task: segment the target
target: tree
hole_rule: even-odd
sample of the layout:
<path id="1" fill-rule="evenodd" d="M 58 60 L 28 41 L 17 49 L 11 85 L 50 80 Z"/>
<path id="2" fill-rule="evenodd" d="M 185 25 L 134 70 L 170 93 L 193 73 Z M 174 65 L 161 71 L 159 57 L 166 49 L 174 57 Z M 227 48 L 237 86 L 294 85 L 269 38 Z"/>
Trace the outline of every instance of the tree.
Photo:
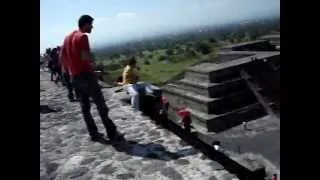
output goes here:
<path id="1" fill-rule="evenodd" d="M 94 53 L 91 53 L 91 57 L 93 61 L 96 61 L 96 58 Z"/>
<path id="2" fill-rule="evenodd" d="M 205 55 L 210 53 L 211 52 L 211 48 L 210 47 L 207 43 L 203 42 L 201 42 L 197 44 L 196 49 L 198 51 Z"/>
<path id="3" fill-rule="evenodd" d="M 146 59 L 144 61 L 145 66 L 146 65 L 150 65 L 150 61 Z"/>
<path id="4" fill-rule="evenodd" d="M 159 55 L 158 61 L 162 61 L 166 59 L 167 58 L 163 55 L 161 55 L 160 57 Z"/>
<path id="5" fill-rule="evenodd" d="M 115 59 L 120 58 L 120 54 L 115 54 L 110 57 L 113 59 Z"/>
<path id="6" fill-rule="evenodd" d="M 259 31 L 256 29 L 253 30 L 249 32 L 250 38 L 252 40 L 256 40 L 259 36 Z"/>
<path id="7" fill-rule="evenodd" d="M 216 43 L 218 41 L 216 39 L 212 37 L 213 38 L 209 38 L 209 42 L 212 43 Z"/>
<path id="8" fill-rule="evenodd" d="M 231 36 L 234 41 L 235 42 L 239 42 L 243 41 L 243 40 L 245 37 L 245 33 L 241 31 L 238 31 L 233 33 L 232 32 Z"/>
<path id="9" fill-rule="evenodd" d="M 197 56 L 197 55 L 195 51 L 191 49 L 190 50 L 186 52 L 186 56 L 188 57 L 192 57 L 190 58 L 195 57 Z"/>
<path id="10" fill-rule="evenodd" d="M 171 48 L 167 50 L 166 53 L 166 54 L 170 56 L 173 55 L 173 50 Z"/>

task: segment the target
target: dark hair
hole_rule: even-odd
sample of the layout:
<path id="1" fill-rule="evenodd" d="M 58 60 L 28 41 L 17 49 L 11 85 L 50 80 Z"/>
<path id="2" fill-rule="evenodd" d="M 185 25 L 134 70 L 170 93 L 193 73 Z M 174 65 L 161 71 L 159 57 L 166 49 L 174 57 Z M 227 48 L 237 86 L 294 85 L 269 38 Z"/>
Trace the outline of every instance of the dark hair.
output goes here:
<path id="1" fill-rule="evenodd" d="M 79 18 L 78 23 L 79 28 L 80 28 L 87 24 L 91 24 L 93 21 L 94 20 L 91 16 L 87 15 L 83 15 Z"/>
<path id="2" fill-rule="evenodd" d="M 49 48 L 47 48 L 46 51 L 47 54 L 51 52 L 51 49 Z"/>
<path id="3" fill-rule="evenodd" d="M 128 61 L 128 65 L 132 66 L 133 65 L 137 63 L 136 59 L 134 58 L 136 57 L 131 57 Z"/>

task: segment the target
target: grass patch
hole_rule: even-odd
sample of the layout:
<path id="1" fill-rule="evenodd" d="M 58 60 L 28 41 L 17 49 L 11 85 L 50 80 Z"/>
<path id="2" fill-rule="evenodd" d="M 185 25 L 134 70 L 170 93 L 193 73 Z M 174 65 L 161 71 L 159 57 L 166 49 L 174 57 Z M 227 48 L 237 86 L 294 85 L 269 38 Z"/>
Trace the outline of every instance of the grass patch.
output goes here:
<path id="1" fill-rule="evenodd" d="M 197 52 L 190 54 L 190 52 L 182 52 L 178 54 L 174 54 L 170 56 L 167 55 L 165 49 L 161 49 L 150 52 L 151 51 L 143 51 L 143 57 L 137 57 L 138 65 L 140 66 L 140 70 L 138 72 L 141 81 L 152 83 L 160 86 L 165 84 L 173 79 L 182 78 L 184 70 L 188 67 L 200 63 L 205 59 L 207 63 L 208 61 L 214 62 L 215 56 L 218 48 L 214 47 L 212 53 L 206 55 L 202 55 Z M 120 59 L 111 61 L 107 59 L 101 62 L 105 66 L 104 70 L 108 73 L 104 76 L 107 82 L 114 82 L 118 77 L 122 75 L 123 65 Z M 159 56 L 164 56 L 166 57 L 164 61 L 159 61 Z M 147 65 L 143 62 L 147 60 L 151 63 Z M 152 58 L 148 58 L 149 55 L 152 55 Z"/>

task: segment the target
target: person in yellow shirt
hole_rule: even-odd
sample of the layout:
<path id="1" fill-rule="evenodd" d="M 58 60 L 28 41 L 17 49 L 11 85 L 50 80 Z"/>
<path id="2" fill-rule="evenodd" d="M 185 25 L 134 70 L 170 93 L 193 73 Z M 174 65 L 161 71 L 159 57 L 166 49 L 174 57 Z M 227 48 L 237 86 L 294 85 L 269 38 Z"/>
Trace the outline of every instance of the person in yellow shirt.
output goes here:
<path id="1" fill-rule="evenodd" d="M 123 74 L 122 72 L 122 76 L 123 77 L 118 78 L 118 81 L 120 81 L 119 85 L 124 85 L 123 89 L 128 92 L 129 96 L 131 96 L 131 104 L 134 110 L 140 110 L 140 93 L 144 93 L 153 94 L 155 90 L 159 91 L 159 88 L 151 84 L 143 82 L 139 82 L 139 78 L 137 70 L 137 62 L 135 58 L 136 57 L 133 57 L 129 59 L 128 63 L 124 69 Z M 120 80 L 122 78 L 122 83 L 121 80 Z"/>
<path id="2" fill-rule="evenodd" d="M 131 103 L 132 107 L 136 110 L 139 110 L 140 101 L 139 100 L 139 88 L 144 88 L 138 84 L 136 83 L 139 81 L 139 77 L 137 71 L 137 62 L 134 56 L 128 62 L 127 66 L 125 67 L 123 72 L 122 75 L 122 85 L 124 85 L 124 88 L 128 93 L 131 98 Z"/>
<path id="3" fill-rule="evenodd" d="M 137 83 L 139 79 L 138 74 L 136 69 L 137 63 L 136 59 L 133 56 L 129 61 L 127 66 L 125 67 L 122 75 L 123 81 L 123 85 L 133 84 Z"/>

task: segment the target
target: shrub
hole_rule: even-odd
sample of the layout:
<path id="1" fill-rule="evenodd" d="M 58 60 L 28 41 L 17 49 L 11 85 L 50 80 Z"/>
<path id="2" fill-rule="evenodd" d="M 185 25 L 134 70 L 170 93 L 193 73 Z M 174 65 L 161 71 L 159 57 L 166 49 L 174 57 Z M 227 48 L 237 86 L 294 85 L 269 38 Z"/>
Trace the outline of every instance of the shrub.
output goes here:
<path id="1" fill-rule="evenodd" d="M 160 55 L 162 56 L 159 56 L 158 61 L 162 61 L 165 60 L 166 57 L 164 55 Z"/>
<path id="2" fill-rule="evenodd" d="M 210 47 L 207 43 L 203 42 L 199 42 L 201 43 L 198 43 L 196 47 L 197 51 L 198 51 L 205 55 L 210 53 L 211 52 L 211 48 Z"/>
<path id="3" fill-rule="evenodd" d="M 150 65 L 150 61 L 148 60 L 144 60 L 144 64 L 146 65 Z"/>

